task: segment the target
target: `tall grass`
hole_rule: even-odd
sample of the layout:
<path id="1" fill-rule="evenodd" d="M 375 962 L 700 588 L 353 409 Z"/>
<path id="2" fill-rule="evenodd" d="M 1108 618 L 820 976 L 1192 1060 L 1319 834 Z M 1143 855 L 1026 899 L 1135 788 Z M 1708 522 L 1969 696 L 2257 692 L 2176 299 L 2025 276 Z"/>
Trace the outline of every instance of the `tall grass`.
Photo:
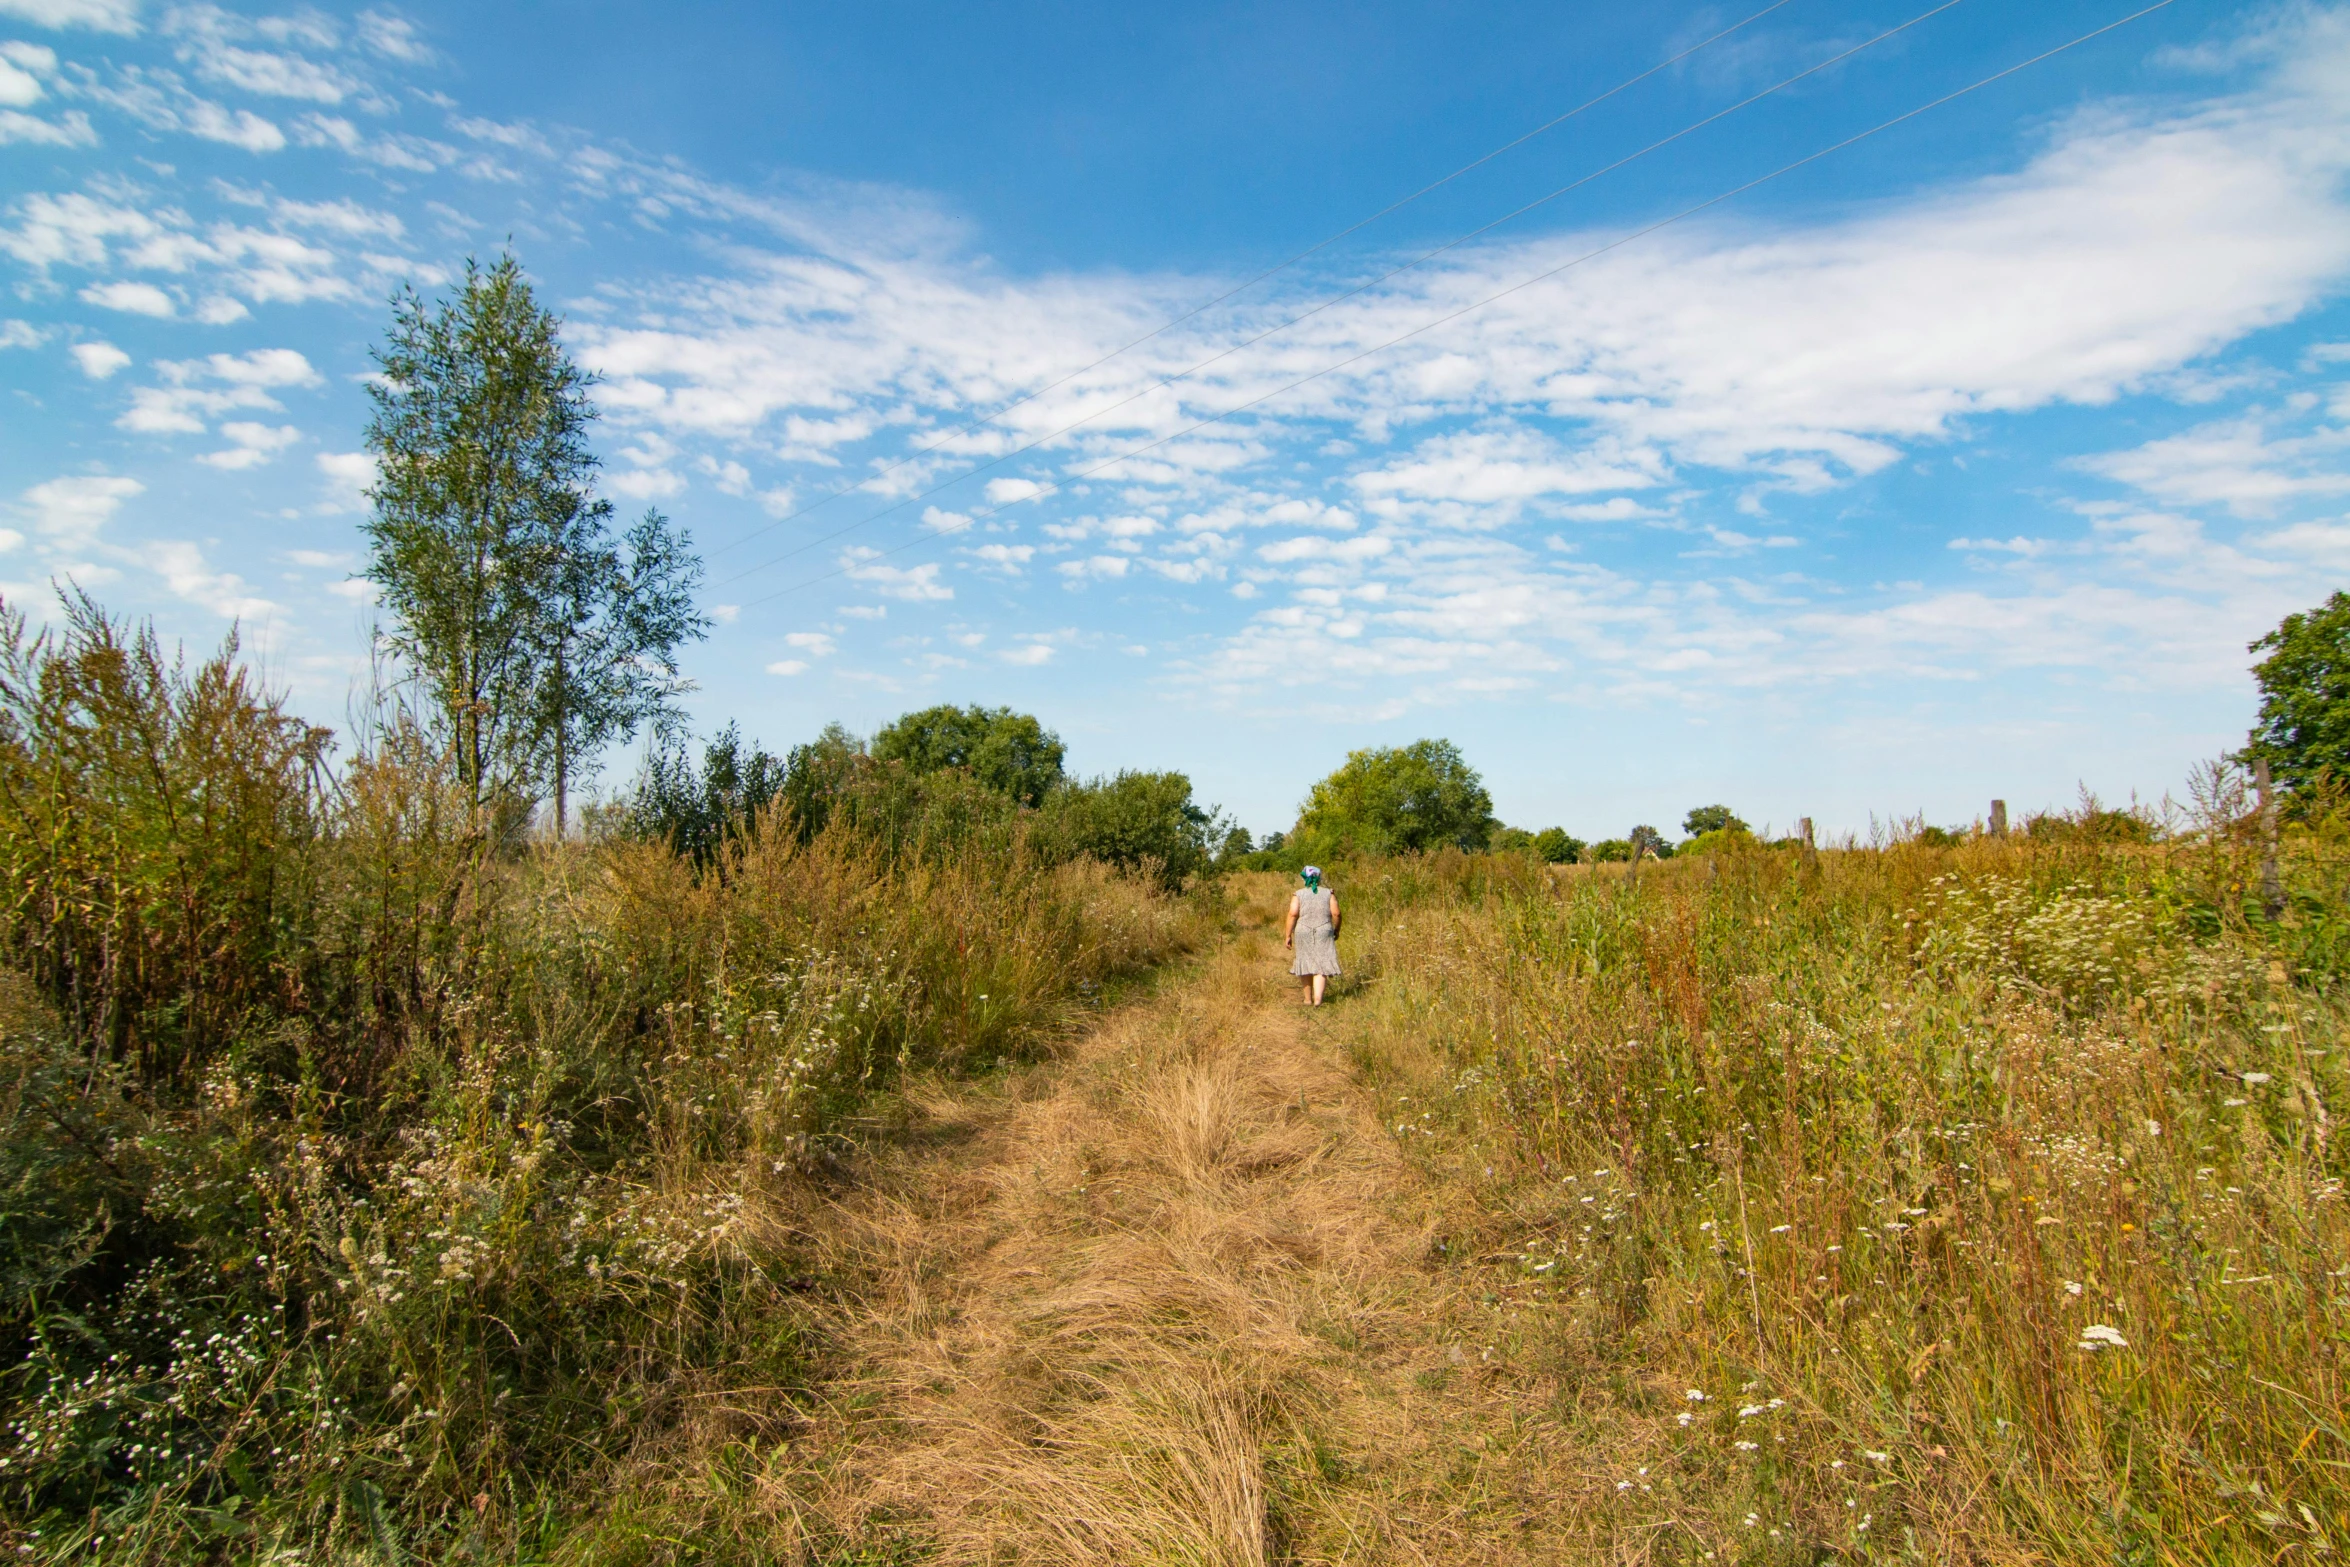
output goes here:
<path id="1" fill-rule="evenodd" d="M 190 669 L 82 602 L 55 638 L 0 627 L 0 862 L 8 872 L 0 1037 L 0 1544 L 25 1561 L 522 1560 L 563 1550 L 601 1515 L 610 1476 L 696 1421 L 785 1419 L 811 1367 L 792 1216 L 822 1199 L 834 1129 L 907 1066 L 970 1066 L 1033 1047 L 1067 1026 L 1094 993 L 1194 940 L 1197 910 L 1151 886 L 1029 851 L 1022 824 L 948 781 L 918 800 L 891 778 L 889 810 L 843 809 L 811 836 L 779 813 L 740 825 L 706 864 L 639 840 L 533 845 L 469 813 L 447 768 L 413 727 L 393 722 L 330 777 L 321 736 L 284 713 L 225 650 Z"/>
<path id="2" fill-rule="evenodd" d="M 2294 907 L 2280 926 L 2260 916 L 2253 836 L 2225 787 L 2204 816 L 2144 848 L 2060 832 L 1939 849 L 1912 842 L 1804 856 L 1761 849 L 1622 872 L 1444 858 L 1366 867 L 1344 884 L 1378 1015 L 1363 1047 L 1396 1135 L 1455 1193 L 1448 1255 L 1489 1271 L 1495 1325 L 1556 1358 L 1582 1459 L 1566 1488 L 1587 1517 L 1594 1559 L 2221 1562 L 2307 1560 L 2350 1547 L 2350 1287 L 2347 998 L 2333 968 L 2349 860 L 2336 819 L 2295 832 L 2287 848 Z"/>

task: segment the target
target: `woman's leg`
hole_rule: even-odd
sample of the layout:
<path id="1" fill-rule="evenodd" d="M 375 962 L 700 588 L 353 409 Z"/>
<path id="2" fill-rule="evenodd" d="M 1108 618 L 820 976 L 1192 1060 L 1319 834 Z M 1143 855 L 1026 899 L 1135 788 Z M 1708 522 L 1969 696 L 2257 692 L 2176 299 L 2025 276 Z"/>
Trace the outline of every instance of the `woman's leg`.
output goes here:
<path id="1" fill-rule="evenodd" d="M 1316 974 L 1311 977 L 1311 1004 L 1317 1006 L 1323 1004 L 1326 982 L 1326 975 Z"/>
<path id="2" fill-rule="evenodd" d="M 1308 976 L 1299 976 L 1301 987 L 1301 1001 L 1307 1005 L 1313 1004 L 1314 980 Z"/>

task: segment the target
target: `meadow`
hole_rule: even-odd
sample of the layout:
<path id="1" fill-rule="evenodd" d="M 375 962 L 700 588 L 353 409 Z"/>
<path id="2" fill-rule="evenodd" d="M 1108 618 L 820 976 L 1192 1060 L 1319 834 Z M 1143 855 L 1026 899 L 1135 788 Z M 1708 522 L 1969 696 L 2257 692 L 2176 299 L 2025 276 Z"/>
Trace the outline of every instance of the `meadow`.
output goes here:
<path id="1" fill-rule="evenodd" d="M 25 1562 L 1410 1561 L 1401 1520 L 1364 1534 L 1372 1487 L 1436 1498 L 1500 1542 L 1545 1508 L 1546 1556 L 1462 1547 L 1457 1560 L 2199 1562 L 2316 1560 L 2350 1543 L 2345 1328 L 2350 818 L 2319 800 L 2283 833 L 2281 918 L 2265 907 L 2260 823 L 2226 767 L 2169 816 L 2080 810 L 2004 837 L 1903 828 L 1812 852 L 1731 834 L 1665 862 L 1552 866 L 1532 854 L 1436 852 L 1337 864 L 1349 974 L 1308 1028 L 1246 989 L 1284 880 L 1113 863 L 970 776 L 833 753 L 818 810 L 790 790 L 685 846 L 616 810 L 565 842 L 472 811 L 425 730 L 390 703 L 337 757 L 226 650 L 190 664 L 82 602 L 56 636 L 0 626 L 0 857 L 7 891 L 0 976 L 0 1545 Z M 895 1157 L 940 1186 L 972 1125 L 1016 1127 L 1080 1039 L 1150 1037 L 1116 1060 L 1141 1116 L 1070 1077 L 1049 1161 L 1003 1133 L 952 1225 L 1027 1213 L 1078 1240 L 1032 1238 L 1005 1287 L 1085 1252 L 1097 1222 L 1140 1247 L 1157 1212 L 1225 1213 L 1214 1292 L 1173 1272 L 1085 1331 L 1119 1348 L 1119 1409 L 1191 1408 L 1132 1379 L 1231 1371 L 1217 1442 L 1250 1529 L 1198 1550 L 1051 1529 L 970 1546 L 917 1453 L 837 1531 L 816 1430 L 892 1431 L 849 1340 L 898 1312 L 904 1344 L 946 1331 L 930 1262 L 843 1259 L 841 1213 L 909 1204 L 875 1184 Z M 1480 1453 L 1517 1454 L 1508 1507 L 1482 1504 L 1458 1450 L 1406 1460 L 1347 1423 L 1331 1356 L 1382 1338 L 1429 1391 L 1474 1390 Z M 1382 1268 L 1245 1216 L 1250 1191 L 1347 1171 L 1337 1236 L 1421 1238 Z M 1041 1429 L 971 1405 L 955 1416 L 967 1474 L 1055 1474 Z M 1185 1445 L 1130 1421 L 1098 1452 L 1096 1498 Z M 1261 1376 L 1209 1308 L 1252 1321 L 1251 1288 L 1295 1295 Z M 1235 1086 L 1261 1036 L 1313 1118 Z M 1356 1295 L 1300 1293 L 1302 1258 L 1326 1253 Z M 999 1347 L 1005 1389 L 1048 1384 L 1053 1368 Z M 952 1372 L 914 1358 L 895 1395 L 918 1401 Z M 1117 1210 L 1158 1160 L 1169 1207 Z M 1109 1431 L 1102 1394 L 1058 1429 Z M 1153 987 L 1188 973 L 1196 999 L 1171 1008 Z M 1143 1146 L 1163 1122 L 1181 1158 Z"/>
<path id="2" fill-rule="evenodd" d="M 2012 837 L 1930 845 L 1913 830 L 1811 856 L 1759 847 L 1643 867 L 1544 868 L 1457 856 L 1359 868 L 1348 884 L 1367 959 L 1355 1055 L 1393 1129 L 1444 1193 L 1443 1255 L 1481 1276 L 1486 1338 L 1551 1367 L 1573 1459 L 1552 1477 L 1588 1528 L 1591 1560 L 2273 1562 L 2326 1557 L 2350 1542 L 2350 1419 L 2343 1361 L 2350 1251 L 2340 1119 L 2350 1096 L 2341 960 L 2349 869 L 2339 818 L 2288 835 L 2286 918 L 2264 918 L 2253 813 L 2218 771 L 2197 813 L 2122 837 L 2094 807 Z"/>

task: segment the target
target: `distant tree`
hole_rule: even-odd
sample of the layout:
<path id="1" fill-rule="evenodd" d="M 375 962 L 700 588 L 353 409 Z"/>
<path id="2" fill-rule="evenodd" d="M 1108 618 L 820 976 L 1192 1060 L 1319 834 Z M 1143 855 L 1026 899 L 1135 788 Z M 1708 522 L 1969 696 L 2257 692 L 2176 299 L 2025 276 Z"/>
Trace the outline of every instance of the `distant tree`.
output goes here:
<path id="1" fill-rule="evenodd" d="M 759 814 L 783 792 L 786 766 L 754 742 L 745 744 L 736 725 L 730 724 L 705 745 L 698 767 L 685 744 L 667 737 L 647 759 L 627 811 L 628 828 L 637 835 L 663 842 L 702 865 L 710 862 L 729 836 L 748 830 Z"/>
<path id="2" fill-rule="evenodd" d="M 616 548 L 601 534 L 606 509 L 585 508 L 557 550 L 555 612 L 545 623 L 539 665 L 539 729 L 550 769 L 558 837 L 566 833 L 570 782 L 591 769 L 606 745 L 628 738 L 644 722 L 665 726 L 676 717 L 675 699 L 693 687 L 680 676 L 675 651 L 682 642 L 704 638 L 710 621 L 693 604 L 701 567 L 686 535 L 650 509 Z"/>
<path id="3" fill-rule="evenodd" d="M 1657 828 L 1646 825 L 1634 826 L 1627 839 L 1628 844 L 1641 852 L 1658 859 L 1669 858 L 1673 852 L 1670 844 Z"/>
<path id="4" fill-rule="evenodd" d="M 559 319 L 539 305 L 516 260 L 507 255 L 486 270 L 469 260 L 461 287 L 435 310 L 411 289 L 394 300 L 394 323 L 377 357 L 366 446 L 377 462 L 365 576 L 379 587 L 390 623 L 383 640 L 427 693 L 439 736 L 474 807 L 533 797 L 551 783 L 561 816 L 570 778 L 600 747 L 664 711 L 679 686 L 673 650 L 705 629 L 690 603 L 697 570 L 685 541 L 654 516 L 629 533 L 625 559 L 609 538 L 610 505 L 591 495 L 597 461 L 587 447 L 591 381 L 562 348 Z"/>
<path id="5" fill-rule="evenodd" d="M 1591 843 L 1581 856 L 1586 863 L 1615 863 L 1628 861 L 1632 854 L 1632 844 L 1627 839 L 1611 839 Z"/>
<path id="6" fill-rule="evenodd" d="M 1251 834 L 1245 827 L 1234 825 L 1228 829 L 1215 855 L 1219 866 L 1235 864 L 1256 850 Z"/>
<path id="7" fill-rule="evenodd" d="M 1558 826 L 1541 830 L 1534 837 L 1534 850 L 1546 862 L 1556 864 L 1575 862 L 1585 845 Z"/>
<path id="8" fill-rule="evenodd" d="M 2269 653 L 2252 671 L 2262 699 L 2243 760 L 2268 760 L 2274 779 L 2287 790 L 2301 792 L 2329 769 L 2337 779 L 2350 779 L 2350 593 L 2335 591 L 2320 607 L 2288 615 L 2275 629 L 2250 645 L 2249 651 Z"/>
<path id="9" fill-rule="evenodd" d="M 1475 850 L 1485 848 L 1495 828 L 1491 800 L 1478 775 L 1450 741 L 1423 739 L 1405 747 L 1366 749 L 1350 753 L 1345 764 L 1314 786 L 1300 815 L 1299 831 L 1345 852 L 1374 854 L 1421 851 L 1446 846 Z"/>
<path id="10" fill-rule="evenodd" d="M 899 762 L 917 776 L 948 768 L 966 768 L 979 782 L 1034 808 L 1063 780 L 1064 747 L 1059 737 L 1030 715 L 1015 713 L 1009 709 L 942 705 L 903 716 L 873 736 L 870 753 L 879 760 Z"/>
<path id="11" fill-rule="evenodd" d="M 860 766 L 869 760 L 866 743 L 837 722 L 831 722 L 813 740 L 790 749 L 781 794 L 790 807 L 801 841 L 812 839 L 829 822 L 835 806 L 856 780 Z"/>
<path id="12" fill-rule="evenodd" d="M 1124 771 L 1112 778 L 1066 783 L 1046 798 L 1040 832 L 1048 847 L 1064 854 L 1089 856 L 1125 870 L 1150 870 L 1170 889 L 1208 869 L 1217 824 L 1214 813 L 1195 804 L 1189 779 L 1183 773 Z"/>
<path id="13" fill-rule="evenodd" d="M 1684 835 L 1693 838 L 1707 833 L 1728 830 L 1749 831 L 1749 825 L 1724 804 L 1695 807 L 1686 814 L 1683 827 Z"/>

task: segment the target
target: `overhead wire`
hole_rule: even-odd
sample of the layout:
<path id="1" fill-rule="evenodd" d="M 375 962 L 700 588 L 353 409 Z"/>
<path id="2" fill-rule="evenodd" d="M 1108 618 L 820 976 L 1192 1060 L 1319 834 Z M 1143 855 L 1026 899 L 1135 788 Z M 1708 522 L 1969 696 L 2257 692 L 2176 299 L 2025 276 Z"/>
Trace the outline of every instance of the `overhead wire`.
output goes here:
<path id="1" fill-rule="evenodd" d="M 1395 265 L 1223 349 L 1059 427 L 841 527 L 808 540 L 719 581 L 715 586 L 725 587 L 850 534 L 1048 444 L 1092 422 L 1179 382 L 1513 221 L 1541 207 L 1884 42 L 1964 2 L 1941 0 L 1929 9 L 1598 168 L 1549 191 L 1496 218 Z"/>
<path id="2" fill-rule="evenodd" d="M 712 552 L 721 556 L 835 500 L 863 489 L 900 468 L 1039 399 L 1262 283 L 1623 93 L 1786 6 L 1794 0 L 1773 0 L 1762 8 L 1383 207 L 1377 211 L 1233 285 L 1094 360 L 986 414 L 975 417 L 847 486 L 842 486 L 776 518 Z"/>
<path id="3" fill-rule="evenodd" d="M 752 609 L 869 567 L 873 562 L 940 539 L 961 536 L 970 524 L 1080 483 L 1097 474 L 1235 416 L 1422 335 L 1893 128 L 2172 5 L 2176 0 L 2155 2 L 1717 194 L 1424 323 L 1393 338 L 1361 350 L 1309 374 L 1063 478 L 1040 483 L 1038 489 L 1004 504 L 975 511 L 957 527 L 929 532 L 776 591 L 741 606 Z"/>

